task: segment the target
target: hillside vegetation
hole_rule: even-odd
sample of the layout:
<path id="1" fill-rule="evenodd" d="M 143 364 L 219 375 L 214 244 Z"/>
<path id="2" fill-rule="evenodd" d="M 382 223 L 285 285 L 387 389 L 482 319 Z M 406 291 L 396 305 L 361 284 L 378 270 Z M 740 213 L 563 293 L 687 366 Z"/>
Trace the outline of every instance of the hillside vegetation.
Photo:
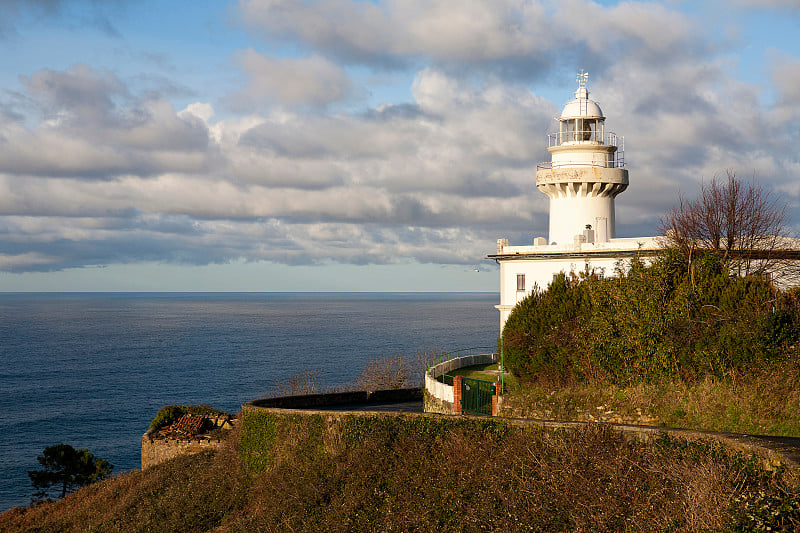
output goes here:
<path id="1" fill-rule="evenodd" d="M 565 418 L 596 408 L 649 414 L 657 423 L 708 429 L 800 435 L 800 290 L 779 291 L 761 275 L 731 276 L 728 264 L 713 254 L 703 254 L 689 265 L 684 255 L 670 249 L 648 266 L 639 261 L 618 268 L 615 277 L 602 278 L 591 272 L 559 276 L 546 290 L 532 293 L 510 315 L 503 332 L 506 364 L 525 386 L 510 397 L 508 404 L 551 412 L 554 417 Z"/>
<path id="2" fill-rule="evenodd" d="M 800 525 L 800 494 L 796 478 L 782 471 L 766 472 L 753 460 L 729 452 L 717 445 L 664 438 L 649 444 L 628 440 L 606 426 L 593 425 L 573 430 L 510 427 L 498 421 L 400 416 L 326 418 L 245 411 L 241 435 L 232 437 L 226 449 L 175 459 L 146 470 L 127 473 L 82 489 L 61 501 L 24 509 L 16 508 L 0 516 L 0 531 L 309 531 L 613 531 L 796 530 Z"/>

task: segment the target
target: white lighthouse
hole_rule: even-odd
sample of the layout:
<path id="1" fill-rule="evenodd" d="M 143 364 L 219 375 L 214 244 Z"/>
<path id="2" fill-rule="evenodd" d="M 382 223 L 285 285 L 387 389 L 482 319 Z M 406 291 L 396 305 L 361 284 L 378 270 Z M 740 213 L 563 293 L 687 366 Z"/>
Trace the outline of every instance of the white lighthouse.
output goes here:
<path id="1" fill-rule="evenodd" d="M 505 238 L 497 240 L 497 253 L 487 256 L 500 264 L 500 304 L 496 306 L 500 313 L 501 330 L 513 308 L 533 290 L 544 290 L 559 272 L 578 273 L 588 269 L 599 275 L 613 275 L 620 260 L 635 257 L 652 257 L 660 247 L 657 237 L 616 238 L 615 217 L 615 198 L 629 186 L 628 173 L 625 167 L 622 138 L 606 130 L 605 117 L 598 104 L 590 99 L 587 87 L 588 74 L 582 71 L 577 77 L 578 88 L 573 99 L 566 103 L 558 120 L 558 131 L 549 135 L 548 145 L 551 161 L 538 165 L 536 173 L 536 187 L 549 197 L 549 238 L 536 237 L 531 244 L 511 245 Z"/>
<path id="2" fill-rule="evenodd" d="M 628 187 L 628 172 L 625 168 L 621 138 L 605 130 L 605 117 L 596 102 L 590 100 L 586 84 L 589 75 L 580 71 L 575 98 L 567 102 L 558 120 L 559 130 L 549 135 L 548 149 L 552 161 L 537 165 L 536 184 L 539 190 L 550 198 L 549 211 L 549 239 L 536 236 L 531 244 L 513 245 L 505 238 L 497 239 L 497 252 L 488 256 L 500 265 L 500 304 L 494 307 L 499 310 L 501 332 L 508 317 L 518 303 L 533 291 L 545 289 L 559 272 L 569 275 L 589 271 L 598 276 L 613 276 L 621 269 L 627 268 L 625 261 L 635 258 L 646 261 L 659 254 L 662 245 L 659 236 L 617 238 L 615 228 L 615 198 Z M 779 250 L 771 249 L 757 250 L 761 258 L 774 258 L 777 251 L 786 260 L 800 262 L 800 239 L 781 239 L 782 246 Z M 789 278 L 780 283 L 785 287 L 800 284 L 800 277 Z"/>
<path id="3" fill-rule="evenodd" d="M 623 151 L 619 149 L 617 135 L 605 131 L 605 117 L 597 103 L 589 99 L 587 86 L 588 74 L 582 71 L 577 78 L 579 85 L 573 100 L 567 102 L 558 120 L 560 130 L 549 135 L 548 150 L 551 154 L 552 162 L 540 164 L 536 174 L 536 184 L 539 190 L 550 198 L 549 213 L 549 244 L 572 244 L 574 237 L 586 233 L 587 240 L 601 242 L 616 238 L 614 198 L 628 187 L 628 173 L 624 166 Z"/>

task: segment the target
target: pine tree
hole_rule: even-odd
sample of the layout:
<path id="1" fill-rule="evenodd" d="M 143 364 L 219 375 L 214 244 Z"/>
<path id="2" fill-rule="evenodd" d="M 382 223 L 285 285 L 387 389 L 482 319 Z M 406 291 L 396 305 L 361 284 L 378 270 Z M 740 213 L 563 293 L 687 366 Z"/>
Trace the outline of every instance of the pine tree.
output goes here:
<path id="1" fill-rule="evenodd" d="M 38 501 L 50 499 L 52 494 L 60 492 L 59 499 L 80 487 L 102 480 L 111 475 L 114 466 L 107 461 L 96 457 L 85 448 L 77 450 L 68 444 L 57 444 L 45 448 L 42 455 L 36 458 L 44 469 L 27 471 L 34 488 L 39 489 L 34 493 L 33 500 Z"/>

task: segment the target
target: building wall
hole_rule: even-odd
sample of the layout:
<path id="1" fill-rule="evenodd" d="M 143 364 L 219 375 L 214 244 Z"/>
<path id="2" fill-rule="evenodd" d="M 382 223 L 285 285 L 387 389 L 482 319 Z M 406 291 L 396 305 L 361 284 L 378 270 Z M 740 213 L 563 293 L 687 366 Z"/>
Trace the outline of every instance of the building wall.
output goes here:
<path id="1" fill-rule="evenodd" d="M 518 302 L 530 294 L 536 286 L 540 290 L 545 290 L 560 271 L 567 274 L 571 272 L 578 273 L 583 272 L 586 268 L 598 270 L 605 276 L 612 276 L 619 260 L 617 257 L 605 258 L 542 259 L 530 260 L 509 260 L 500 262 L 501 289 L 500 304 L 496 307 L 500 312 L 500 327 L 501 331 L 509 315 Z M 524 290 L 517 291 L 517 275 L 524 275 Z"/>
<path id="2" fill-rule="evenodd" d="M 141 455 L 141 466 L 142 470 L 181 455 L 193 454 L 218 447 L 224 442 L 218 438 L 212 439 L 193 438 L 191 439 L 152 439 L 147 432 L 142 438 Z"/>

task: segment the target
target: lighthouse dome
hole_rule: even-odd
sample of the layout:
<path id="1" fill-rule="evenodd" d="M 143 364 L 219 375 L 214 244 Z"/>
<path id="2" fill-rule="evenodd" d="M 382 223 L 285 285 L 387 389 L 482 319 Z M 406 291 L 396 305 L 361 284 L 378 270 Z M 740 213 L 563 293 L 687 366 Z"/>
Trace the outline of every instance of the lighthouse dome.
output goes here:
<path id="1" fill-rule="evenodd" d="M 582 86 L 576 91 L 574 99 L 566 103 L 559 119 L 580 118 L 598 118 L 603 119 L 605 118 L 599 105 L 588 97 L 588 90 Z"/>

